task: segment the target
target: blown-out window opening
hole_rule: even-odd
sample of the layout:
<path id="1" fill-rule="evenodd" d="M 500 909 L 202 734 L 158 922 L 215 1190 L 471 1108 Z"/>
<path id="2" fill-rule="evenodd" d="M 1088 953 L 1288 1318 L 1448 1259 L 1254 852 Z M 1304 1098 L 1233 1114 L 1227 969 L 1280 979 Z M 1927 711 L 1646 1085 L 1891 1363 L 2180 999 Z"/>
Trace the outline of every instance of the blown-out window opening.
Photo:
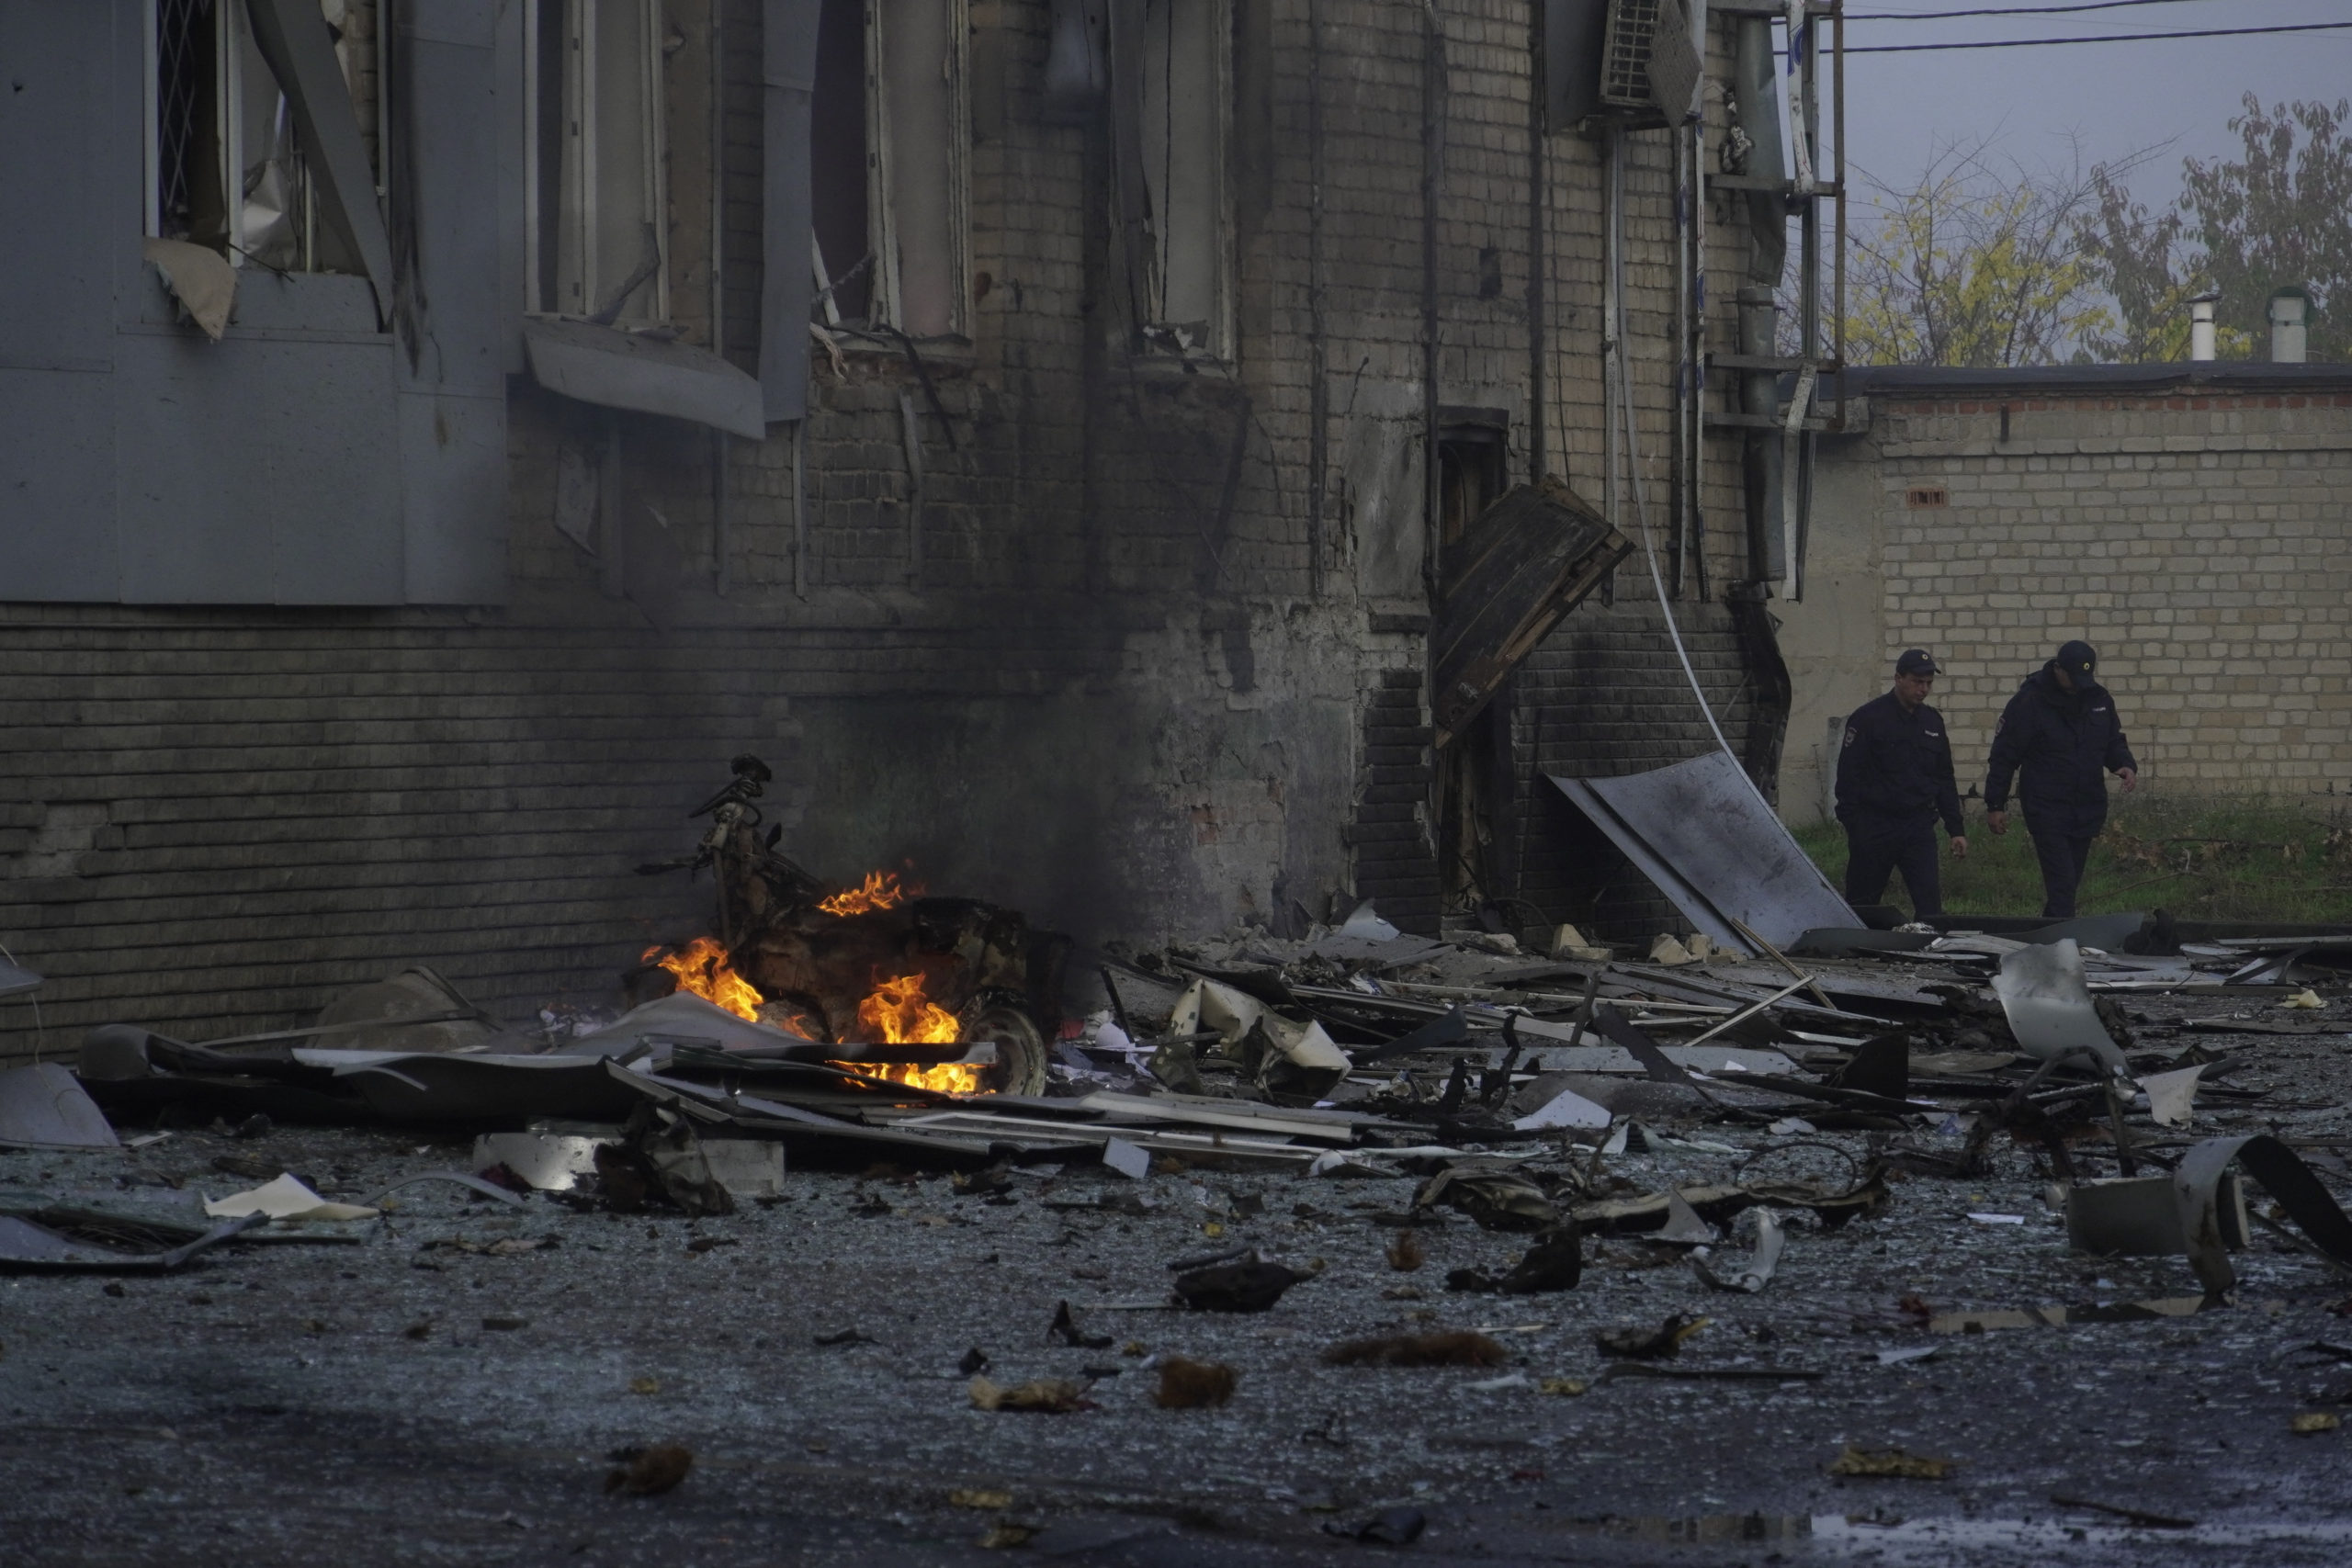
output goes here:
<path id="1" fill-rule="evenodd" d="M 817 82 L 811 112 L 811 188 L 815 282 L 820 295 L 814 320 L 857 329 L 891 328 L 918 339 L 967 334 L 969 321 L 967 38 L 969 28 L 965 0 L 824 0 L 820 23 Z"/>
<path id="2" fill-rule="evenodd" d="M 1146 334 L 1163 347 L 1224 358 L 1230 355 L 1228 254 L 1230 229 L 1226 175 L 1227 135 L 1230 118 L 1230 12 L 1228 0 L 1143 0 L 1143 88 L 1139 129 L 1151 239 L 1150 317 Z"/>
<path id="3" fill-rule="evenodd" d="M 660 0 L 526 0 L 530 63 L 525 107 L 532 143 L 526 165 L 526 271 L 531 309 L 624 325 L 649 325 L 667 321 L 670 309 L 665 211 L 664 112 L 662 88 L 662 9 Z"/>
<path id="4" fill-rule="evenodd" d="M 151 0 L 147 9 L 151 116 L 145 232 L 160 238 L 187 241 L 217 251 L 234 266 L 255 265 L 276 272 L 364 273 L 365 267 L 324 219 L 294 108 L 256 40 L 246 0 Z M 371 177 L 381 183 L 376 129 L 378 0 L 318 0 L 318 9 L 360 124 Z"/>

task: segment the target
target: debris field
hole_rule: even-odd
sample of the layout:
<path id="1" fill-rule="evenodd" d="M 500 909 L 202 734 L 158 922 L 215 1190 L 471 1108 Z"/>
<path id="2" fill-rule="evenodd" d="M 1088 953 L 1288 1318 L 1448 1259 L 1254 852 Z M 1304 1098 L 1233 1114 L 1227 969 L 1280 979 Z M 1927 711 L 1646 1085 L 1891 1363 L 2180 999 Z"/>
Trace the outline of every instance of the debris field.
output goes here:
<path id="1" fill-rule="evenodd" d="M 1734 953 L 1690 931 L 1628 954 L 1566 931 L 1540 961 L 1484 932 L 1402 936 L 1367 909 L 1336 931 L 1088 953 L 1102 1005 L 1001 1055 L 964 1040 L 933 1050 L 982 1075 L 977 1093 L 920 1088 L 923 1062 L 876 1064 L 681 991 L 523 1037 L 481 1018 L 439 977 L 412 970 L 337 1005 L 306 1041 L 198 1046 L 138 1029 L 95 1030 L 78 1056 L 1 1077 L 0 1404 L 13 1495 L 0 1529 L 17 1561 L 912 1562 L 1317 1562 L 1388 1550 L 1437 1561 L 2234 1562 L 2341 1562 L 2342 1416 L 2352 1404 L 2352 1236 L 2333 1195 L 2350 1179 L 2341 937 L 2215 933 L 2134 915 L 2041 931 L 1824 931 Z M 987 1088 L 1024 1050 L 1031 1093 Z"/>

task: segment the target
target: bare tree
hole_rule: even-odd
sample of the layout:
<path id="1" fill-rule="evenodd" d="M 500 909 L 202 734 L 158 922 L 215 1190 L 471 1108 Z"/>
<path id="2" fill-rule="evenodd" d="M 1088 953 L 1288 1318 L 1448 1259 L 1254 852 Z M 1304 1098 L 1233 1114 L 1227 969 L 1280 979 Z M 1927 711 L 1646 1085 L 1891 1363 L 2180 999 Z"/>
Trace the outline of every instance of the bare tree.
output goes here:
<path id="1" fill-rule="evenodd" d="M 2111 329 L 2112 319 L 2094 259 L 2084 245 L 2085 224 L 2098 205 L 2098 186 L 2079 169 L 2034 171 L 2017 162 L 1994 160 L 1987 141 L 1942 148 L 1915 185 L 1900 191 L 1864 173 L 1872 196 L 1849 243 L 1846 355 L 1852 363 L 1999 367 L 2047 364 L 2085 357 L 2085 342 Z"/>

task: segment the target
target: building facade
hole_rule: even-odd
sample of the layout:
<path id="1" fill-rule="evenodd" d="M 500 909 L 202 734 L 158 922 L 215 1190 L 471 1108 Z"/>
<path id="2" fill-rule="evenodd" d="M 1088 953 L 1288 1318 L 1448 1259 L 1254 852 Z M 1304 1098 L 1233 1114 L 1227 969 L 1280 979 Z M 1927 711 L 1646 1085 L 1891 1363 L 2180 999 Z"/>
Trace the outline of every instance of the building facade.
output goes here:
<path id="1" fill-rule="evenodd" d="M 112 1018 L 205 1036 L 301 1021 L 338 988 L 406 963 L 430 963 L 497 1011 L 603 995 L 648 944 L 695 931 L 709 890 L 633 874 L 691 841 L 690 810 L 750 751 L 776 771 L 764 806 L 790 853 L 837 879 L 885 865 L 1097 940 L 1325 919 L 1363 896 L 1418 929 L 1475 905 L 1526 928 L 1592 915 L 1626 890 L 1540 774 L 1656 767 L 1710 745 L 1641 551 L 1526 660 L 1475 742 L 1487 772 L 1449 792 L 1430 737 L 1426 644 L 1446 545 L 1505 487 L 1555 474 L 1657 548 L 1668 607 L 1735 746 L 1778 725 L 1734 591 L 1756 581 L 1738 431 L 1693 441 L 1679 411 L 1703 388 L 1694 352 L 1728 350 L 1759 168 L 1724 189 L 1735 44 L 1774 8 L 1668 6 L 1689 34 L 1688 114 L 1600 102 L 1612 6 L 1558 0 L 0 0 L 0 50 L 22 82 L 0 105 L 0 163 L 17 206 L 54 226 L 12 255 L 0 348 L 0 938 L 43 973 L 46 1042 Z M 4 1052 L 35 1046 L 31 1019 L 6 1017 Z"/>

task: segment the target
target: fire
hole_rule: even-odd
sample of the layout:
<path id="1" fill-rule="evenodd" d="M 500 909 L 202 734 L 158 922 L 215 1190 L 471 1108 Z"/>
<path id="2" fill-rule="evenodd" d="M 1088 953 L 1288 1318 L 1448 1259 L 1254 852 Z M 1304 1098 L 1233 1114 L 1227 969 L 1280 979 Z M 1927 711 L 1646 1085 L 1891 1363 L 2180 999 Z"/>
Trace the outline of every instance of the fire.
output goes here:
<path id="1" fill-rule="evenodd" d="M 859 1003 L 858 1015 L 861 1025 L 884 1043 L 955 1043 L 961 1031 L 955 1016 L 928 999 L 920 972 L 876 981 L 874 990 Z M 980 1089 L 978 1068 L 951 1063 L 935 1066 L 844 1063 L 854 1070 L 910 1086 L 954 1093 L 975 1093 Z"/>
<path id="2" fill-rule="evenodd" d="M 859 1022 L 877 1043 L 956 1043 L 961 1029 L 954 1014 L 928 1000 L 920 973 L 877 980 L 874 990 L 858 1005 Z M 763 998 L 759 990 L 728 965 L 726 949 L 715 939 L 705 936 L 662 956 L 662 946 L 649 948 L 641 957 L 673 973 L 680 990 L 690 992 L 742 1019 L 756 1021 Z M 981 1092 L 979 1069 L 965 1066 L 842 1062 L 834 1064 L 865 1076 L 936 1091 L 964 1094 Z M 887 890 L 893 901 L 906 897 L 891 877 Z M 867 890 L 875 889 L 882 873 L 867 878 Z M 860 896 L 854 889 L 843 898 Z"/>
<path id="3" fill-rule="evenodd" d="M 763 998 L 758 990 L 729 966 L 725 948 L 715 939 L 705 935 L 657 961 L 675 977 L 678 988 L 697 995 L 724 1010 L 748 1021 L 755 1019 Z M 655 963 L 662 949 L 659 946 L 646 950 L 641 961 Z"/>
<path id="4" fill-rule="evenodd" d="M 921 886 L 905 886 L 895 873 L 874 871 L 867 874 L 862 884 L 820 902 L 818 908 L 826 913 L 841 917 L 895 907 L 922 893 Z"/>

